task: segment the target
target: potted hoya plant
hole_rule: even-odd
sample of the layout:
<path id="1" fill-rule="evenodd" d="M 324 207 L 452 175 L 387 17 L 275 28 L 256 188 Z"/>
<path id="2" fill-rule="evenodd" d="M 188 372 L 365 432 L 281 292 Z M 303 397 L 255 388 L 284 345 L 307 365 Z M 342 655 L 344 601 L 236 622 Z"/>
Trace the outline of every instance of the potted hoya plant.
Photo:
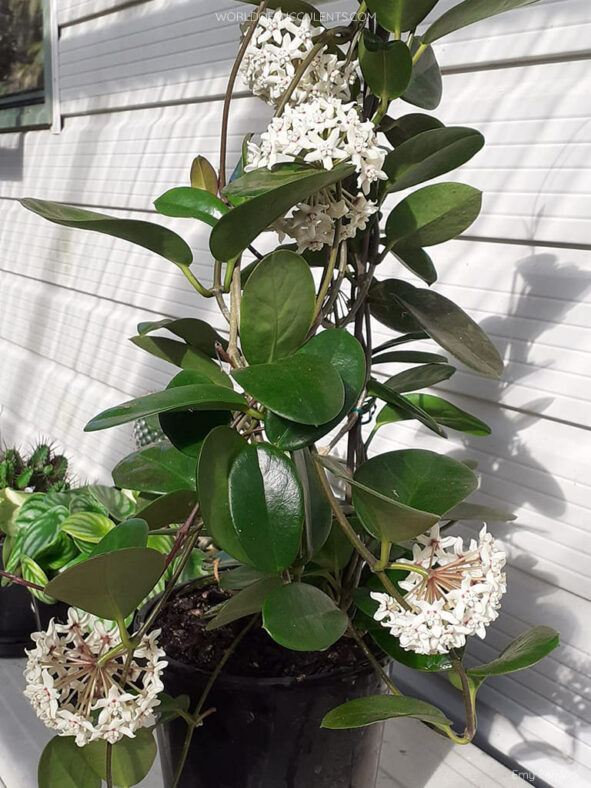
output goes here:
<path id="1" fill-rule="evenodd" d="M 478 374 L 497 378 L 503 372 L 500 355 L 476 323 L 436 289 L 436 267 L 425 249 L 461 235 L 479 215 L 482 194 L 467 184 L 436 180 L 473 157 L 484 143 L 478 130 L 445 126 L 429 113 L 441 101 L 441 78 L 432 46 L 448 33 L 530 0 L 464 0 L 427 25 L 422 22 L 438 0 L 367 0 L 345 25 L 326 28 L 317 10 L 301 0 L 262 1 L 246 21 L 223 105 L 218 168 L 199 156 L 192 163 L 190 185 L 169 190 L 154 202 L 160 214 L 197 220 L 211 227 L 212 275 L 206 284 L 194 276 L 190 246 L 168 228 L 35 199 L 22 200 L 25 207 L 58 224 L 105 233 L 146 247 L 178 266 L 199 298 L 212 299 L 228 326 L 222 333 L 195 317 L 140 324 L 134 344 L 179 367 L 166 389 L 112 407 L 89 421 L 90 432 L 155 417 L 166 439 L 124 458 L 113 471 L 116 486 L 150 491 L 153 499 L 129 521 L 118 522 L 82 559 L 37 587 L 42 593 L 71 605 L 68 619 L 36 634 L 25 672 L 26 693 L 41 719 L 56 732 L 40 759 L 40 785 L 56 788 L 134 785 L 146 775 L 155 757 L 157 727 L 166 786 L 233 788 L 369 788 L 374 785 L 383 720 L 411 716 L 460 745 L 475 737 L 477 690 L 490 677 L 531 666 L 558 645 L 557 633 L 544 625 L 525 631 L 489 665 L 464 663 L 465 644 L 496 619 L 505 589 L 505 554 L 484 525 L 468 543 L 453 532 L 455 522 L 512 519 L 469 500 L 479 483 L 475 468 L 441 453 L 412 448 L 376 453 L 373 437 L 382 426 L 412 419 L 444 440 L 447 429 L 486 436 L 489 427 L 444 398 L 420 391 L 454 375 L 454 359 Z M 248 136 L 231 177 L 227 178 L 227 137 L 231 98 L 238 76 L 274 115 L 260 137 Z M 396 664 L 447 676 L 464 700 L 465 721 L 453 721 L 429 702 L 400 693 Z M 198 581 L 180 582 L 197 549 L 203 571 Z M 371 336 L 375 321 L 392 332 L 391 339 L 376 346 Z M 149 545 L 155 531 L 171 539 L 166 553 Z M 164 580 L 162 594 L 144 602 Z"/>

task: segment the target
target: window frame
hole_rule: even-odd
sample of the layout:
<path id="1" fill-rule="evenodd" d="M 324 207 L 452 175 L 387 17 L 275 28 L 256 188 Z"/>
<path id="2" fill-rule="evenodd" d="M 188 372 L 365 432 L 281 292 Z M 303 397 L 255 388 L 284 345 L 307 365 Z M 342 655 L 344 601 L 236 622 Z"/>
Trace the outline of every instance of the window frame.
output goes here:
<path id="1" fill-rule="evenodd" d="M 43 22 L 44 83 L 42 88 L 21 99 L 6 97 L 4 102 L 0 99 L 0 132 L 47 128 L 52 125 L 53 113 L 53 71 L 54 65 L 52 55 L 53 46 L 57 44 L 57 37 L 53 33 L 52 0 L 42 0 Z M 41 97 L 41 101 L 35 100 Z"/>

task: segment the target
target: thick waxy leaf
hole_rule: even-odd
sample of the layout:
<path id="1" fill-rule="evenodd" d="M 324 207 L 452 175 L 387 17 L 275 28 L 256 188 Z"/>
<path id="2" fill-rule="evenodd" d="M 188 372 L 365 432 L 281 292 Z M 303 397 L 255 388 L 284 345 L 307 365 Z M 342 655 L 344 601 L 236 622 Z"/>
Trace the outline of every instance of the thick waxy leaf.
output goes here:
<path id="1" fill-rule="evenodd" d="M 378 354 L 372 358 L 372 364 L 389 363 L 421 363 L 425 364 L 432 363 L 443 363 L 447 362 L 447 358 L 441 355 L 428 352 L 416 351 L 391 351 Z"/>
<path id="2" fill-rule="evenodd" d="M 426 332 L 421 331 L 417 331 L 400 336 L 386 342 L 373 349 L 372 353 L 375 355 L 379 354 L 388 349 L 419 340 L 428 339 Z"/>
<path id="3" fill-rule="evenodd" d="M 389 378 L 385 383 L 386 386 L 399 393 L 411 391 L 434 385 L 437 383 L 450 378 L 455 372 L 456 368 L 448 364 L 438 363 L 427 363 L 420 366 L 410 368 Z"/>
<path id="4" fill-rule="evenodd" d="M 164 319 L 160 321 L 139 323 L 137 327 L 138 334 L 142 336 L 157 330 L 165 329 L 179 337 L 211 358 L 217 358 L 215 345 L 219 343 L 225 349 L 228 343 L 221 335 L 206 322 L 196 318 L 181 318 L 179 319 Z"/>
<path id="5" fill-rule="evenodd" d="M 87 489 L 107 510 L 109 514 L 117 520 L 125 520 L 131 517 L 136 511 L 136 505 L 135 501 L 122 491 L 110 486 L 102 485 L 91 485 Z"/>
<path id="6" fill-rule="evenodd" d="M 434 283 L 437 279 L 437 272 L 430 256 L 425 250 L 419 247 L 407 246 L 399 243 L 392 252 L 403 265 L 426 283 L 430 285 Z"/>
<path id="7" fill-rule="evenodd" d="M 559 634 L 552 628 L 545 626 L 538 626 L 523 632 L 502 651 L 498 658 L 489 663 L 468 669 L 467 673 L 473 679 L 483 679 L 489 676 L 501 675 L 523 669 L 535 664 L 546 656 L 559 646 Z"/>
<path id="8" fill-rule="evenodd" d="M 262 580 L 265 576 L 252 567 L 247 565 L 242 565 L 233 569 L 227 570 L 220 575 L 219 585 L 222 590 L 240 590 L 252 584 L 257 581 Z"/>
<path id="9" fill-rule="evenodd" d="M 132 738 L 125 736 L 112 746 L 112 762 L 111 767 L 114 786 L 132 786 L 142 781 L 150 771 L 157 753 L 157 747 L 151 728 L 140 728 Z M 99 778 L 106 780 L 106 749 L 107 743 L 103 741 L 95 741 L 87 745 L 81 750 L 87 764 Z"/>
<path id="10" fill-rule="evenodd" d="M 453 665 L 448 654 L 436 654 L 430 655 L 418 654 L 413 651 L 407 651 L 401 647 L 398 639 L 390 634 L 385 628 L 380 626 L 374 630 L 371 630 L 370 635 L 373 640 L 382 650 L 386 654 L 394 659 L 398 662 L 416 670 L 431 672 L 449 671 L 453 669 Z"/>
<path id="11" fill-rule="evenodd" d="M 322 490 L 316 469 L 308 449 L 294 451 L 293 458 L 303 490 L 304 508 L 305 547 L 307 558 L 311 559 L 322 547 L 329 535 L 331 529 L 332 515 L 332 509 Z"/>
<path id="12" fill-rule="evenodd" d="M 430 26 L 422 37 L 424 43 L 432 43 L 442 37 L 454 31 L 495 15 L 536 2 L 538 0 L 465 0 L 461 3 L 453 7 L 445 13 Z"/>
<path id="13" fill-rule="evenodd" d="M 410 717 L 433 724 L 447 726 L 452 723 L 439 709 L 429 703 L 413 698 L 403 696 L 381 695 L 354 699 L 334 709 L 325 716 L 321 724 L 323 728 L 338 729 L 357 728 L 397 717 Z"/>
<path id="14" fill-rule="evenodd" d="M 101 788 L 102 783 L 101 779 L 88 764 L 84 756 L 85 748 L 81 748 L 76 745 L 74 737 L 55 736 L 48 742 L 43 751 L 38 764 L 38 788 Z"/>
<path id="15" fill-rule="evenodd" d="M 214 194 L 201 188 L 185 187 L 177 187 L 167 191 L 154 201 L 154 205 L 160 214 L 173 217 L 195 218 L 213 227 L 221 217 L 229 211 L 228 206 Z"/>
<path id="16" fill-rule="evenodd" d="M 235 370 L 231 374 L 246 391 L 263 405 L 284 418 L 304 424 L 317 425 L 328 422 L 340 413 L 344 403 L 344 389 L 341 377 L 335 367 L 318 356 L 301 353 L 269 364 L 263 364 Z"/>
<path id="17" fill-rule="evenodd" d="M 181 237 L 167 228 L 144 221 L 117 218 L 80 208 L 43 200 L 26 198 L 20 201 L 24 207 L 48 220 L 60 225 L 81 229 L 91 230 L 126 240 L 149 250 L 180 266 L 189 266 L 193 259 L 191 249 Z"/>
<path id="18" fill-rule="evenodd" d="M 455 521 L 462 520 L 479 520 L 483 522 L 508 522 L 516 519 L 516 515 L 511 513 L 482 505 L 466 502 L 462 502 L 445 513 L 444 518 Z"/>
<path id="19" fill-rule="evenodd" d="M 336 606 L 332 599 L 319 589 L 306 583 L 300 582 L 280 586 L 267 597 L 263 606 L 263 626 L 275 641 L 287 648 L 299 651 L 313 651 L 326 649 L 340 638 L 345 632 L 348 622 L 346 614 Z"/>
<path id="20" fill-rule="evenodd" d="M 144 335 L 132 337 L 131 342 L 147 352 L 185 370 L 197 371 L 207 378 L 207 382 L 231 388 L 231 383 L 229 378 L 218 365 L 202 351 L 187 344 L 164 337 L 153 337 Z"/>
<path id="21" fill-rule="evenodd" d="M 408 310 L 404 308 L 394 295 L 397 281 L 389 279 L 373 284 L 370 290 L 368 300 L 372 316 L 384 325 L 395 331 L 415 335 L 420 333 L 421 326 Z"/>
<path id="22" fill-rule="evenodd" d="M 300 349 L 299 353 L 317 356 L 336 369 L 342 381 L 344 389 L 344 402 L 341 410 L 333 420 L 319 427 L 298 424 L 283 418 L 271 412 L 266 415 L 265 426 L 269 439 L 280 448 L 288 450 L 295 450 L 312 444 L 330 431 L 351 411 L 360 395 L 365 381 L 366 369 L 365 354 L 360 344 L 353 336 L 343 329 L 329 329 L 315 336 Z"/>
<path id="23" fill-rule="evenodd" d="M 429 414 L 407 398 L 385 385 L 371 378 L 368 385 L 368 393 L 381 399 L 385 402 L 395 407 L 396 409 L 407 413 L 409 418 L 415 418 L 423 424 L 429 429 L 441 437 L 446 438 L 447 434 Z"/>
<path id="24" fill-rule="evenodd" d="M 251 584 L 229 599 L 222 607 L 219 613 L 207 624 L 207 630 L 212 630 L 228 624 L 238 619 L 261 611 L 266 598 L 273 590 L 282 584 L 281 577 L 265 577 Z"/>
<path id="25" fill-rule="evenodd" d="M 262 364 L 272 362 L 293 354 L 304 342 L 313 320 L 315 308 L 315 284 L 309 266 L 301 256 L 290 251 L 278 250 L 261 260 L 245 285 L 241 303 L 240 334 L 242 349 L 249 364 Z"/>
<path id="26" fill-rule="evenodd" d="M 217 546 L 242 563 L 250 563 L 234 526 L 231 514 L 229 487 L 230 470 L 235 460 L 246 448 L 248 444 L 236 431 L 224 426 L 220 426 L 211 431 L 204 441 L 198 464 L 197 477 L 197 484 L 200 491 L 200 512 L 208 532 Z"/>
<path id="27" fill-rule="evenodd" d="M 497 350 L 483 331 L 468 315 L 449 299 L 431 290 L 415 288 L 407 283 L 397 280 L 389 280 L 397 283 L 390 290 L 403 308 L 407 309 L 433 340 L 467 366 L 483 375 L 490 377 L 499 377 L 503 370 L 503 362 Z"/>
<path id="28" fill-rule="evenodd" d="M 440 176 L 462 165 L 476 154 L 484 145 L 484 138 L 477 130 L 461 127 L 444 127 L 422 132 L 403 143 L 387 155 L 382 168 L 388 176 L 388 180 L 385 184 L 386 191 L 399 191 Z"/>
<path id="29" fill-rule="evenodd" d="M 51 547 L 59 537 L 61 526 L 68 516 L 68 510 L 64 507 L 58 506 L 50 509 L 44 513 L 27 526 L 23 533 L 21 545 L 21 554 L 34 559 L 45 549 Z"/>
<path id="30" fill-rule="evenodd" d="M 228 482 L 231 519 L 239 541 L 251 564 L 261 572 L 278 572 L 286 568 L 295 560 L 299 548 L 304 516 L 304 506 L 302 489 L 293 462 L 271 444 L 257 443 L 245 447 L 234 460 L 231 466 Z"/>
<path id="31" fill-rule="evenodd" d="M 271 169 L 262 167 L 243 174 L 228 184 L 222 192 L 230 198 L 250 198 L 259 196 L 277 187 L 295 182 L 310 175 L 310 165 L 292 162 L 275 164 Z"/>
<path id="32" fill-rule="evenodd" d="M 88 512 L 77 512 L 69 516 L 61 525 L 61 530 L 76 539 L 96 544 L 114 527 L 114 523 L 107 517 L 98 513 Z"/>
<path id="33" fill-rule="evenodd" d="M 334 521 L 328 537 L 320 550 L 314 555 L 313 559 L 314 563 L 329 570 L 330 571 L 336 573 L 346 567 L 353 553 L 353 546 L 339 525 Z"/>
<path id="34" fill-rule="evenodd" d="M 183 454 L 173 447 L 166 444 L 159 444 L 130 454 L 118 463 L 113 470 L 113 480 L 117 486 L 144 492 L 169 493 L 180 490 L 186 490 L 195 491 L 195 460 Z"/>
<path id="35" fill-rule="evenodd" d="M 393 147 L 399 146 L 404 142 L 421 133 L 426 131 L 443 127 L 442 123 L 432 116 L 420 113 L 411 113 L 394 120 L 388 118 L 389 126 L 385 132 L 386 137 Z"/>
<path id="36" fill-rule="evenodd" d="M 138 517 L 146 521 L 151 531 L 171 525 L 183 523 L 188 517 L 198 500 L 196 492 L 192 490 L 180 489 L 161 496 L 138 512 Z"/>
<path id="37" fill-rule="evenodd" d="M 405 399 L 420 408 L 427 413 L 438 423 L 446 427 L 470 434 L 483 436 L 491 433 L 491 428 L 479 419 L 442 398 L 428 394 L 415 393 L 406 395 Z M 403 410 L 393 406 L 387 405 L 379 413 L 376 420 L 376 429 L 385 424 L 413 418 L 409 411 Z"/>
<path id="38" fill-rule="evenodd" d="M 143 519 L 136 518 L 121 523 L 106 534 L 96 545 L 89 555 L 89 558 L 116 550 L 134 547 L 146 547 L 148 538 L 148 525 Z"/>
<path id="39" fill-rule="evenodd" d="M 310 168 L 310 174 L 293 182 L 283 185 L 239 205 L 222 218 L 213 229 L 210 238 L 210 250 L 217 260 L 227 261 L 241 253 L 256 237 L 297 203 L 303 201 L 310 195 L 351 175 L 355 171 L 352 164 L 339 165 L 331 170 L 321 170 Z"/>
<path id="40" fill-rule="evenodd" d="M 359 42 L 359 62 L 365 80 L 374 94 L 383 99 L 389 100 L 397 98 L 403 94 L 409 84 L 412 70 L 412 60 L 410 52 L 405 43 L 399 40 L 385 42 L 377 36 L 366 30 Z"/>
<path id="41" fill-rule="evenodd" d="M 215 195 L 218 190 L 218 178 L 215 170 L 209 161 L 204 157 L 200 155 L 193 160 L 190 172 L 190 180 L 191 186 L 195 189 L 203 189 Z"/>
<path id="42" fill-rule="evenodd" d="M 134 547 L 107 553 L 88 559 L 65 570 L 51 581 L 45 589 L 48 594 L 74 607 L 78 607 L 99 617 L 113 620 L 125 617 L 132 613 L 153 587 L 164 570 L 165 557 L 158 551 L 148 548 Z"/>
<path id="43" fill-rule="evenodd" d="M 365 528 L 371 533 L 393 542 L 400 543 L 417 536 L 439 520 L 440 516 L 469 495 L 477 486 L 477 478 L 464 464 L 443 455 L 420 449 L 407 449 L 381 454 L 363 463 L 355 473 L 352 494 L 355 511 Z"/>
<path id="44" fill-rule="evenodd" d="M 84 431 L 94 431 L 122 424 L 155 414 L 177 410 L 246 410 L 247 406 L 243 396 L 225 387 L 216 385 L 197 384 L 176 387 L 135 399 L 104 411 L 93 418 L 86 426 Z"/>
<path id="45" fill-rule="evenodd" d="M 438 106 L 441 100 L 443 89 L 441 72 L 432 47 L 428 46 L 419 59 L 413 66 L 410 82 L 402 97 L 407 102 L 423 109 L 432 110 Z M 415 37 L 411 49 L 412 56 L 416 53 L 421 42 L 420 37 Z"/>
<path id="46" fill-rule="evenodd" d="M 413 30 L 428 14 L 439 0 L 369 0 L 366 5 L 376 16 L 380 26 L 391 32 L 402 32 Z"/>
<path id="47" fill-rule="evenodd" d="M 389 246 L 394 249 L 397 244 L 407 246 L 431 246 L 447 241 L 458 236 L 474 222 L 480 212 L 482 195 L 480 191 L 462 183 L 438 183 L 415 191 L 399 203 L 389 214 L 386 224 L 386 235 Z"/>

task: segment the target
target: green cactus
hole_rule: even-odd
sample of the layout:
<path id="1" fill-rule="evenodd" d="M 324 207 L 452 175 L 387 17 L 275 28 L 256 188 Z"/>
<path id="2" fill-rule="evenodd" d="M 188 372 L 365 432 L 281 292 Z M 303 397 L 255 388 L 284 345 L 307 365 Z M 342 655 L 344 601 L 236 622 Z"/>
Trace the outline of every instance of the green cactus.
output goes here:
<path id="1" fill-rule="evenodd" d="M 133 429 L 135 442 L 138 449 L 157 443 L 165 439 L 165 436 L 160 426 L 157 415 L 139 419 L 134 422 Z"/>
<path id="2" fill-rule="evenodd" d="M 68 460 L 62 455 L 54 454 L 52 446 L 47 443 L 39 443 L 32 451 L 28 458 L 24 459 L 19 451 L 13 448 L 5 450 L 0 457 L 0 490 L 9 487 L 13 489 L 20 490 L 31 488 L 36 492 L 45 492 L 68 489 L 69 485 L 67 477 L 68 469 Z"/>

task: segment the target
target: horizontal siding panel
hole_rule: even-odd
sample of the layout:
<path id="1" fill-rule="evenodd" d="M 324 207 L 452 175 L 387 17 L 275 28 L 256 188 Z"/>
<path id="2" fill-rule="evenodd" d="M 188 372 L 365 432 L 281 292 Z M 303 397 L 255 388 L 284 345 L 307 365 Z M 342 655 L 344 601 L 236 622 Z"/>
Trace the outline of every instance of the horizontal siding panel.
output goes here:
<path id="1" fill-rule="evenodd" d="M 109 14 L 114 12 L 119 8 L 127 4 L 130 0 L 57 0 L 57 17 L 59 25 L 68 25 L 86 17 L 98 14 Z M 143 0 L 148 4 L 152 0 Z"/>

